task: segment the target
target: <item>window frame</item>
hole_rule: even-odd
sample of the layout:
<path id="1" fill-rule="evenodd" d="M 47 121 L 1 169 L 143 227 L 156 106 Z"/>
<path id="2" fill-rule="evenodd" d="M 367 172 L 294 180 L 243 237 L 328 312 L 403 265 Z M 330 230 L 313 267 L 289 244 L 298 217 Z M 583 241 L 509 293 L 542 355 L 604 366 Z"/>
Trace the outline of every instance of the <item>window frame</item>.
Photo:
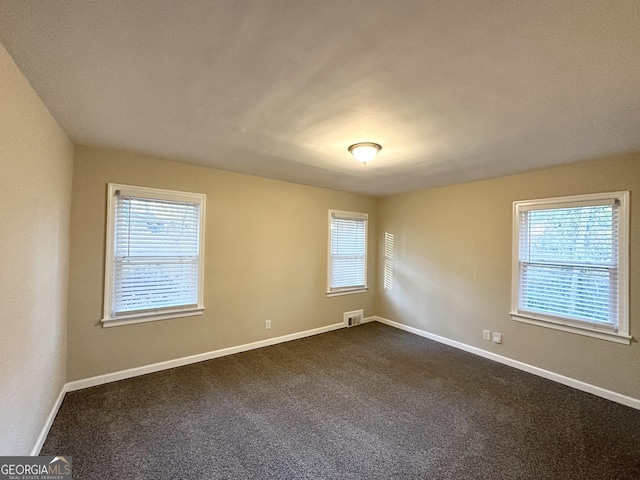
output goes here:
<path id="1" fill-rule="evenodd" d="M 327 297 L 339 296 L 353 294 L 368 292 L 368 271 L 367 267 L 368 261 L 368 214 L 366 213 L 329 209 L 328 214 L 328 226 L 327 279 Z M 332 289 L 331 284 L 331 267 L 332 263 L 331 244 L 332 237 L 331 220 L 335 214 L 339 218 L 358 220 L 364 220 L 365 231 L 364 244 L 365 249 L 364 256 L 364 287 L 360 286 L 354 287 L 343 287 Z"/>
<path id="2" fill-rule="evenodd" d="M 204 311 L 204 256 L 205 240 L 206 196 L 205 194 L 112 183 L 108 183 L 107 194 L 107 213 L 106 224 L 104 296 L 102 326 L 109 327 L 148 322 L 183 317 L 202 315 Z M 113 315 L 112 310 L 114 279 L 113 273 L 115 264 L 115 232 L 116 194 L 117 190 L 125 190 L 129 196 L 140 198 L 192 203 L 200 204 L 199 215 L 199 248 L 198 271 L 198 300 L 195 306 L 155 309 L 149 309 L 148 311 Z"/>
<path id="3" fill-rule="evenodd" d="M 632 338 L 629 334 L 629 241 L 630 195 L 628 191 L 611 192 L 548 198 L 513 202 L 512 237 L 512 267 L 511 318 L 516 321 L 611 341 L 629 345 Z M 521 281 L 519 252 L 520 242 L 520 217 L 522 212 L 534 210 L 544 210 L 593 206 L 607 201 L 615 201 L 618 207 L 617 263 L 618 285 L 617 301 L 618 305 L 617 323 L 613 326 L 563 317 L 530 312 L 520 310 Z"/>

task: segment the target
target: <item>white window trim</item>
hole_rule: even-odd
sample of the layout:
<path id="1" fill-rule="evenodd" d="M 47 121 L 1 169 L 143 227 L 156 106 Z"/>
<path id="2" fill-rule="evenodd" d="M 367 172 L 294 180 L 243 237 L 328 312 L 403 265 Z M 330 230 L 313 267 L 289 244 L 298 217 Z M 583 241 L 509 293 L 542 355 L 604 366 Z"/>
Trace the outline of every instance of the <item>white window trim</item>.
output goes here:
<path id="1" fill-rule="evenodd" d="M 629 295 L 629 216 L 630 195 L 628 191 L 613 192 L 559 197 L 513 202 L 512 271 L 511 318 L 520 322 L 629 345 L 632 338 L 629 334 L 629 309 L 628 305 Z M 618 228 L 619 241 L 618 248 L 618 320 L 617 329 L 604 325 L 584 321 L 565 319 L 527 312 L 519 311 L 520 278 L 519 265 L 519 227 L 520 213 L 524 211 L 548 208 L 567 208 L 592 204 L 600 204 L 604 201 L 618 201 L 620 210 Z"/>
<path id="2" fill-rule="evenodd" d="M 364 293 L 368 291 L 368 275 L 367 271 L 368 257 L 368 213 L 363 213 L 331 209 L 328 212 L 328 239 L 327 248 L 327 297 L 333 297 L 353 294 Z M 365 283 L 364 287 L 347 287 L 339 289 L 331 289 L 331 219 L 334 214 L 343 218 L 348 218 L 360 220 L 363 219 L 365 222 L 365 246 L 364 277 Z"/>
<path id="3" fill-rule="evenodd" d="M 202 315 L 204 311 L 203 297 L 204 291 L 204 250 L 206 207 L 206 195 L 203 194 L 109 183 L 107 191 L 107 211 L 105 257 L 105 284 L 102 325 L 104 328 L 184 317 Z M 194 203 L 200 203 L 200 224 L 199 241 L 200 245 L 199 252 L 198 305 L 184 308 L 154 310 L 111 316 L 113 288 L 115 197 L 116 190 L 120 190 L 129 195 L 162 200 L 184 201 Z"/>
<path id="4" fill-rule="evenodd" d="M 326 295 L 328 298 L 333 297 L 348 295 L 360 293 L 365 293 L 368 291 L 368 287 L 363 287 L 365 288 L 349 289 L 335 290 L 327 293 Z"/>

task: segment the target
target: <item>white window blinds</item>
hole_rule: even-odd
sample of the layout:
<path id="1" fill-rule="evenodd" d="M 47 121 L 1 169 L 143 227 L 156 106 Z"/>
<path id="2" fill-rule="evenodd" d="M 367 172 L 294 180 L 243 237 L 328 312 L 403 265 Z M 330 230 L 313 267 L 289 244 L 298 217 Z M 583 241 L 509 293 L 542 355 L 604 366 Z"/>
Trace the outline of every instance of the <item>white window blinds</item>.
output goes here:
<path id="1" fill-rule="evenodd" d="M 149 312 L 160 312 L 168 310 L 195 308 L 201 305 L 201 239 L 203 196 L 156 190 L 152 192 L 132 187 L 127 190 L 114 188 L 112 202 L 112 249 L 109 311 L 105 312 L 106 319 Z"/>
<path id="2" fill-rule="evenodd" d="M 625 275 L 621 275 L 620 254 L 620 200 L 613 198 L 589 198 L 563 203 L 558 201 L 546 205 L 541 201 L 526 205 L 517 205 L 517 264 L 518 285 L 517 312 L 563 322 L 587 324 L 594 328 L 608 328 L 617 332 L 622 311 L 620 292 L 626 277 L 626 266 L 622 266 Z"/>
<path id="3" fill-rule="evenodd" d="M 329 292 L 334 292 L 344 290 L 362 289 L 366 288 L 366 259 L 367 215 L 353 212 L 330 211 L 330 233 Z"/>

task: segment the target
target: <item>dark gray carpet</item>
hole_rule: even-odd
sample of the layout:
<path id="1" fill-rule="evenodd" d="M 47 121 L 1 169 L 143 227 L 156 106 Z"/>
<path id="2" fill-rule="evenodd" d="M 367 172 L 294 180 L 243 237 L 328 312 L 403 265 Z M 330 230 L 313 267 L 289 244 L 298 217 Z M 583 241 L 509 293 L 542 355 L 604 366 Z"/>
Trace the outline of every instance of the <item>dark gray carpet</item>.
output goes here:
<path id="1" fill-rule="evenodd" d="M 551 479 L 640 479 L 640 412 L 387 326 L 373 323 L 67 394 L 42 451 L 41 455 L 73 455 L 74 479 Z"/>

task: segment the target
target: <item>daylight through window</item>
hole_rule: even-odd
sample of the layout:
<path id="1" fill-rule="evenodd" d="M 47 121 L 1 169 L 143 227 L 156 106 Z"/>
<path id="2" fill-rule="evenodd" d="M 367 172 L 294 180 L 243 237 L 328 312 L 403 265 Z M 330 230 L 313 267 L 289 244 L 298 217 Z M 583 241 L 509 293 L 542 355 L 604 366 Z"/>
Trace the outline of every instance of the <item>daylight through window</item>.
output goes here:
<path id="1" fill-rule="evenodd" d="M 111 184 L 109 190 L 110 209 L 109 216 L 105 309 L 103 322 L 107 323 L 125 319 L 147 320 L 202 313 L 202 246 L 204 223 L 204 195 L 118 185 Z"/>
<path id="2" fill-rule="evenodd" d="M 514 203 L 514 303 L 512 313 L 525 319 L 536 320 L 626 337 L 628 333 L 627 304 L 627 251 L 628 194 L 624 192 L 618 194 L 592 195 Z"/>
<path id="3" fill-rule="evenodd" d="M 328 294 L 345 293 L 353 293 L 366 290 L 367 286 L 366 276 L 367 248 L 367 224 L 368 214 L 329 210 L 329 259 Z"/>

